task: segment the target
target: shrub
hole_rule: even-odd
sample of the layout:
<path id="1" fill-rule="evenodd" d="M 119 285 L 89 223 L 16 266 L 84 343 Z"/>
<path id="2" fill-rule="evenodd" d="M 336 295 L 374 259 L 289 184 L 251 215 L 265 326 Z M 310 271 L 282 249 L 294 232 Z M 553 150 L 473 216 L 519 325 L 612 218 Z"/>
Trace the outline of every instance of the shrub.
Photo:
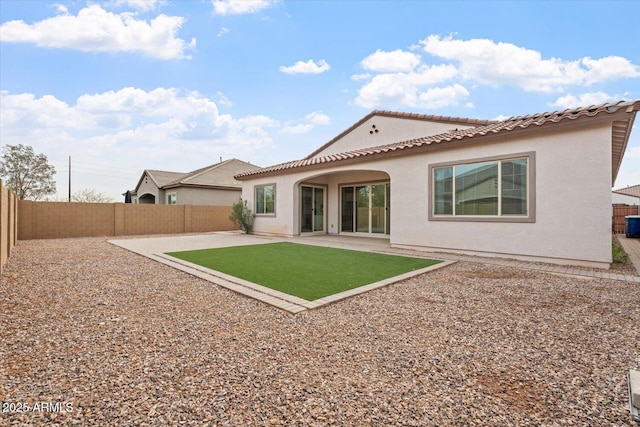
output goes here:
<path id="1" fill-rule="evenodd" d="M 232 212 L 229 218 L 239 228 L 247 234 L 251 232 L 253 225 L 253 221 L 255 216 L 252 212 L 247 206 L 247 201 L 241 199 L 232 205 Z"/>

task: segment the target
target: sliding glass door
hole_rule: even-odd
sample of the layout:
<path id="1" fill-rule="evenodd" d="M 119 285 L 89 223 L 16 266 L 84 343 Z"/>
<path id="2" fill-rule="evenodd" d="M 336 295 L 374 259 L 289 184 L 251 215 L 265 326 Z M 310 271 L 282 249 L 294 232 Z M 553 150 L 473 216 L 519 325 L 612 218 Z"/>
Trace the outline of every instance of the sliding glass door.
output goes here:
<path id="1" fill-rule="evenodd" d="M 320 232 L 324 231 L 324 187 L 301 186 L 301 232 Z"/>
<path id="2" fill-rule="evenodd" d="M 341 232 L 352 232 L 372 234 L 390 234 L 390 187 L 389 183 L 382 183 L 378 184 L 372 184 L 349 186 L 341 186 Z"/>

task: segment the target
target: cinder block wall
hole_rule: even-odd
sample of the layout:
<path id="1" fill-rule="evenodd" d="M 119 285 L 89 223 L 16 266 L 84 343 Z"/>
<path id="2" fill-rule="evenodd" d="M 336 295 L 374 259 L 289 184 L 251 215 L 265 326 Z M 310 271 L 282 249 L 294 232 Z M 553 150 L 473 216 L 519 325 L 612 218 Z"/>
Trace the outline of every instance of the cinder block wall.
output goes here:
<path id="1" fill-rule="evenodd" d="M 18 226 L 17 228 L 18 214 L 18 202 L 17 197 L 7 188 L 5 187 L 0 179 L 0 274 L 2 273 L 3 267 L 10 255 L 17 242 Z"/>
<path id="2" fill-rule="evenodd" d="M 112 236 L 114 229 L 114 211 L 113 204 L 91 203 L 43 202 L 20 200 L 19 235 L 19 240 L 101 236 Z"/>
<path id="3" fill-rule="evenodd" d="M 133 235 L 171 234 L 195 232 L 223 231 L 234 230 L 235 226 L 228 218 L 231 213 L 231 206 L 164 205 L 154 205 L 111 203 L 80 203 L 19 201 L 20 216 L 18 222 L 18 235 L 21 240 L 78 237 L 91 237 Z"/>

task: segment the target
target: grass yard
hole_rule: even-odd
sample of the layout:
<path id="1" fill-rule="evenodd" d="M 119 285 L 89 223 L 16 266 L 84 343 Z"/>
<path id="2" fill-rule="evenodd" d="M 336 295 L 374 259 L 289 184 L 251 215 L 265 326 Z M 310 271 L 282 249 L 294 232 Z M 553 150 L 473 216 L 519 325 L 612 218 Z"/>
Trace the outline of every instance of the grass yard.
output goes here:
<path id="1" fill-rule="evenodd" d="M 305 245 L 287 242 L 167 253 L 168 255 L 267 287 L 311 301 L 439 263 L 440 261 L 324 247 Z"/>

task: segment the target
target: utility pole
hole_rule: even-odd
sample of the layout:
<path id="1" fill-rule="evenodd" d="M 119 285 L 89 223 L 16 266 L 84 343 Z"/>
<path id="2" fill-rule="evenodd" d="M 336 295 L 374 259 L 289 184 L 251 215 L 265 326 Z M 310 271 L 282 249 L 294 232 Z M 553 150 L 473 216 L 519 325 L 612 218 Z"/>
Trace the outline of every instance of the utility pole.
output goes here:
<path id="1" fill-rule="evenodd" d="M 69 156 L 69 160 L 68 179 L 68 202 L 71 202 L 71 156 Z"/>

